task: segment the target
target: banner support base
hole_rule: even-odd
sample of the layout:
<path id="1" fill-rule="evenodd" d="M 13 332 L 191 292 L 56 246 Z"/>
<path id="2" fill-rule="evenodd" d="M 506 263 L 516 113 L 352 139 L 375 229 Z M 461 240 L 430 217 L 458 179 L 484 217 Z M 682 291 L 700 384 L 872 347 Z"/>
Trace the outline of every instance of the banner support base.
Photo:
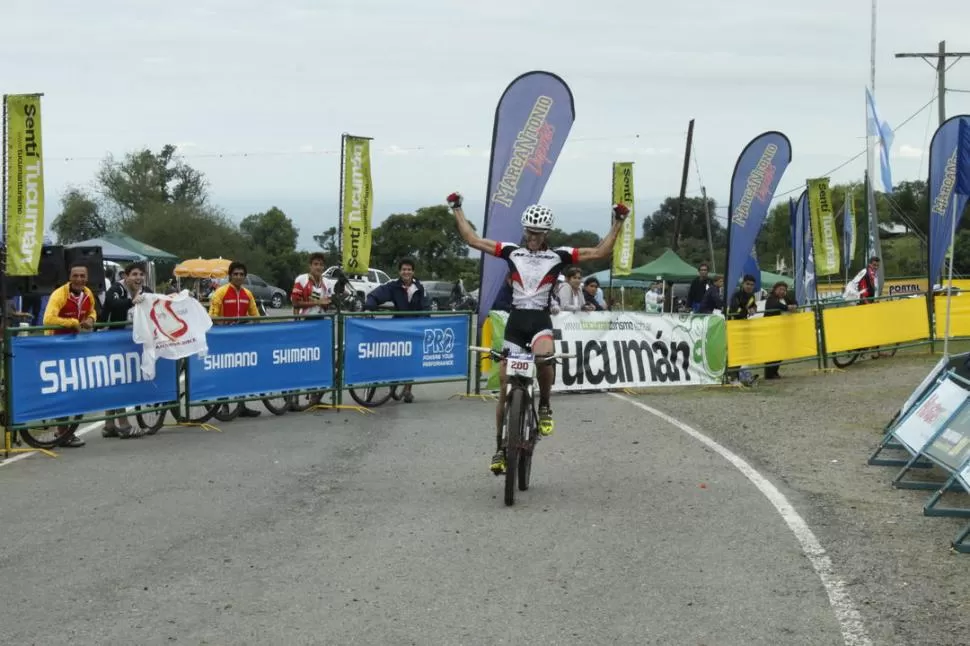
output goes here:
<path id="1" fill-rule="evenodd" d="M 376 414 L 376 411 L 360 406 L 337 404 L 319 404 L 308 409 L 308 411 L 324 411 L 347 410 L 355 411 L 361 414 Z"/>
<path id="2" fill-rule="evenodd" d="M 206 423 L 182 422 L 174 425 L 167 425 L 165 426 L 184 427 L 196 427 L 202 429 L 203 431 L 222 432 L 221 429 L 213 425 Z"/>
<path id="3" fill-rule="evenodd" d="M 497 401 L 498 397 L 490 393 L 467 393 L 461 392 L 450 396 L 449 399 L 472 399 L 484 401 Z"/>
<path id="4" fill-rule="evenodd" d="M 6 460 L 12 454 L 42 453 L 48 457 L 57 459 L 58 455 L 51 450 L 40 448 L 14 448 L 12 445 L 12 432 L 8 429 L 4 429 L 5 437 L 3 453 Z"/>

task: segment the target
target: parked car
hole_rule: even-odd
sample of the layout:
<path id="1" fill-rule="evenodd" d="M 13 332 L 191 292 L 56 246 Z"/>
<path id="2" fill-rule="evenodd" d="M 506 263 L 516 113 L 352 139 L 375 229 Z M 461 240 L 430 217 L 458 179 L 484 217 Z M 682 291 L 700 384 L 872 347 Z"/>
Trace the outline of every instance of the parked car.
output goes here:
<path id="1" fill-rule="evenodd" d="M 252 292 L 257 301 L 266 304 L 275 309 L 279 309 L 283 308 L 285 304 L 289 302 L 289 294 L 284 290 L 280 288 L 269 284 L 259 276 L 254 274 L 248 274 L 245 285 L 244 286 Z M 217 281 L 218 287 L 227 284 L 228 280 L 226 277 Z"/>
<path id="2" fill-rule="evenodd" d="M 348 274 L 347 277 L 351 286 L 354 288 L 361 302 L 363 302 L 368 294 L 374 289 L 380 285 L 390 281 L 391 279 L 385 272 L 373 268 L 369 268 L 367 273 L 359 275 Z M 324 272 L 324 276 L 333 279 L 333 275 L 334 271 L 338 270 L 339 266 L 334 266 L 327 268 Z"/>
<path id="3" fill-rule="evenodd" d="M 454 283 L 450 281 L 440 281 L 428 280 L 420 282 L 424 286 L 427 302 L 427 307 L 433 311 L 451 309 L 452 291 Z"/>

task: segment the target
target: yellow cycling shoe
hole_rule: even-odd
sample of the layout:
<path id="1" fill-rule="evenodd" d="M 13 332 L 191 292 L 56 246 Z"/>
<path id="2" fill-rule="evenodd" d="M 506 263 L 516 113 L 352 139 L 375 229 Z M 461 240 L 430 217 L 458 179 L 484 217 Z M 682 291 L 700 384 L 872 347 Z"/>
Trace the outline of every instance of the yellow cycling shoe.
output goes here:
<path id="1" fill-rule="evenodd" d="M 499 450 L 493 457 L 490 464 L 490 470 L 497 476 L 502 475 L 506 469 L 506 461 L 504 451 Z"/>
<path id="2" fill-rule="evenodd" d="M 552 410 L 548 407 L 540 407 L 538 411 L 538 430 L 540 435 L 544 437 L 551 436 L 554 432 L 554 421 L 552 417 Z"/>

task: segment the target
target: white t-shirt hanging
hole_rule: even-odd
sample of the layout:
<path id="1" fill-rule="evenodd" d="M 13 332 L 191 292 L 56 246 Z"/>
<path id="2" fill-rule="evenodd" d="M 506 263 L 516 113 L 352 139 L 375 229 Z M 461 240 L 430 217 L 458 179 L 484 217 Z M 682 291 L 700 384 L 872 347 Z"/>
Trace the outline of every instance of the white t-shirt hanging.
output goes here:
<path id="1" fill-rule="evenodd" d="M 207 351 L 206 333 L 213 325 L 206 309 L 185 290 L 174 295 L 144 294 L 145 299 L 133 307 L 133 340 L 143 346 L 142 361 L 142 372 L 146 379 L 153 379 L 155 374 L 155 362 L 157 358 L 172 360 L 197 355 L 204 355 Z"/>

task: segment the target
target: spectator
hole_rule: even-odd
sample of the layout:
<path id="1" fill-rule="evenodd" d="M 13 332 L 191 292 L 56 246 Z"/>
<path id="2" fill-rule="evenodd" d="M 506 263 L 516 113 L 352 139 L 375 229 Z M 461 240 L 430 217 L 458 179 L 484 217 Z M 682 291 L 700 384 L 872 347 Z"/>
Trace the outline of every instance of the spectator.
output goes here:
<path id="1" fill-rule="evenodd" d="M 764 317 L 777 316 L 789 312 L 794 312 L 797 308 L 797 304 L 794 298 L 788 296 L 788 287 L 786 282 L 777 282 L 772 288 L 771 293 L 766 300 L 764 312 Z M 776 379 L 780 378 L 779 370 L 780 362 L 766 364 L 765 371 L 765 379 Z"/>
<path id="2" fill-rule="evenodd" d="M 665 296 L 664 291 L 664 285 L 662 281 L 655 281 L 650 289 L 645 292 L 645 311 L 649 313 L 661 313 L 663 309 Z"/>
<path id="3" fill-rule="evenodd" d="M 599 282 L 594 276 L 589 276 L 584 283 L 584 295 L 585 303 L 582 310 L 587 312 L 596 311 L 604 311 L 605 307 L 598 298 L 601 293 Z"/>
<path id="4" fill-rule="evenodd" d="M 878 272 L 880 265 L 880 257 L 873 256 L 869 260 L 868 266 L 857 274 L 849 283 L 846 287 L 843 297 L 846 300 L 853 300 L 858 299 L 860 304 L 866 304 L 871 303 L 878 294 L 880 286 L 878 282 Z"/>
<path id="5" fill-rule="evenodd" d="M 727 314 L 728 320 L 742 320 L 750 317 L 757 313 L 757 304 L 754 292 L 756 279 L 751 274 L 743 276 L 741 288 L 731 297 Z M 756 381 L 758 376 L 753 374 L 742 366 L 740 369 L 736 367 L 729 367 L 727 375 L 732 382 L 736 380 L 746 386 L 750 386 Z"/>
<path id="6" fill-rule="evenodd" d="M 340 272 L 341 277 L 336 280 L 325 278 L 323 274 L 326 266 L 326 256 L 320 252 L 314 252 L 309 259 L 309 273 L 301 274 L 295 279 L 290 298 L 295 314 L 299 315 L 318 314 L 323 313 L 330 305 L 335 294 L 342 293 L 348 281 Z"/>
<path id="7" fill-rule="evenodd" d="M 215 290 L 211 296 L 209 314 L 213 319 L 228 318 L 258 317 L 259 313 L 254 295 L 244 286 L 248 273 L 246 266 L 242 262 L 234 261 L 228 267 L 229 282 Z M 251 409 L 243 401 L 240 416 L 245 417 L 258 417 L 262 412 Z M 235 324 L 228 321 L 214 321 L 215 324 Z"/>
<path id="8" fill-rule="evenodd" d="M 63 329 L 49 330 L 44 334 L 67 334 L 92 331 L 96 321 L 95 296 L 87 286 L 88 270 L 84 264 L 75 264 L 70 267 L 69 282 L 56 290 L 51 295 L 45 311 L 43 322 L 44 326 L 58 326 Z M 84 446 L 85 442 L 65 426 L 59 426 L 57 434 L 60 438 L 69 433 L 71 437 L 63 446 L 74 448 Z"/>
<path id="9" fill-rule="evenodd" d="M 582 277 L 582 270 L 578 267 L 569 267 L 564 273 L 566 279 L 557 283 L 554 293 L 553 314 L 560 312 L 558 311 L 573 312 L 577 312 L 582 311 L 586 301 L 581 285 Z"/>
<path id="10" fill-rule="evenodd" d="M 687 305 L 693 313 L 699 313 L 703 298 L 713 283 L 709 276 L 709 265 L 706 263 L 701 263 L 698 269 L 699 276 L 693 280 L 690 284 L 687 297 Z"/>
<path id="11" fill-rule="evenodd" d="M 152 293 L 151 289 L 144 285 L 147 272 L 146 264 L 142 262 L 135 262 L 128 265 L 119 275 L 124 277 L 123 282 L 117 282 L 107 291 L 101 317 L 101 321 L 105 323 L 112 323 L 131 322 L 134 305 L 142 301 L 145 293 Z M 120 417 L 106 419 L 101 435 L 106 438 L 118 437 L 124 439 L 141 436 L 135 432 L 125 416 L 126 408 L 107 410 L 106 415 L 121 415 Z"/>
<path id="12" fill-rule="evenodd" d="M 492 305 L 491 310 L 510 312 L 512 305 L 513 290 L 512 283 L 511 272 L 508 272 L 505 278 L 504 283 L 497 294 L 495 299 Z"/>
<path id="13" fill-rule="evenodd" d="M 376 288 L 369 293 L 366 300 L 365 309 L 370 310 L 377 310 L 384 302 L 392 302 L 396 311 L 422 311 L 428 309 L 427 297 L 424 288 L 418 280 L 414 278 L 415 261 L 411 258 L 403 258 L 398 262 L 399 280 L 390 281 Z M 405 384 L 402 397 L 404 403 L 410 403 L 414 401 L 411 384 Z"/>
<path id="14" fill-rule="evenodd" d="M 723 276 L 719 276 L 714 279 L 710 288 L 706 290 L 700 306 L 699 313 L 706 314 L 713 314 L 715 310 L 724 311 L 724 307 L 723 290 L 724 280 Z"/>

